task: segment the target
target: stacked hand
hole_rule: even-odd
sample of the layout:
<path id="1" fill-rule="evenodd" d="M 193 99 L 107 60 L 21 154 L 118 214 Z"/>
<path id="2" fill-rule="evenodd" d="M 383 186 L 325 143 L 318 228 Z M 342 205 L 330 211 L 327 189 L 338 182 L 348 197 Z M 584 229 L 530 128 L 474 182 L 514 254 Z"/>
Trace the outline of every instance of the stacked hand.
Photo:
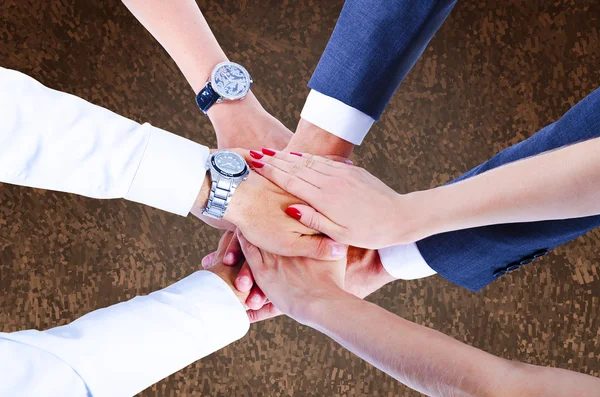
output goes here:
<path id="1" fill-rule="evenodd" d="M 323 236 L 290 218 L 282 211 L 289 206 L 303 202 L 294 196 L 284 191 L 263 177 L 251 171 L 246 181 L 240 184 L 225 213 L 224 220 L 236 226 L 245 235 L 248 240 L 264 249 L 279 255 L 290 256 L 299 255 L 317 259 L 326 260 L 338 259 L 346 255 L 346 246 Z M 197 204 L 192 210 L 195 215 L 200 216 L 208 197 L 208 180 L 204 185 Z"/>
<path id="2" fill-rule="evenodd" d="M 261 159 L 253 162 L 257 173 L 267 178 L 288 192 L 304 201 L 309 205 L 294 205 L 286 208 L 286 213 L 311 229 L 316 230 L 341 243 L 365 248 L 376 249 L 403 243 L 413 242 L 423 237 L 421 215 L 416 194 L 400 195 L 364 169 L 340 162 L 333 161 L 326 158 L 303 153 L 289 153 L 271 150 L 263 150 L 264 155 L 251 151 L 250 156 Z"/>
<path id="3" fill-rule="evenodd" d="M 322 299 L 328 299 L 331 293 L 342 288 L 344 284 L 344 277 L 346 265 L 346 257 L 335 261 L 320 262 L 302 257 L 282 257 L 268 253 L 251 244 L 242 234 L 238 232 L 238 237 L 245 257 L 259 284 L 271 300 L 270 306 L 275 308 L 301 322 L 306 319 L 307 309 L 311 301 Z"/>

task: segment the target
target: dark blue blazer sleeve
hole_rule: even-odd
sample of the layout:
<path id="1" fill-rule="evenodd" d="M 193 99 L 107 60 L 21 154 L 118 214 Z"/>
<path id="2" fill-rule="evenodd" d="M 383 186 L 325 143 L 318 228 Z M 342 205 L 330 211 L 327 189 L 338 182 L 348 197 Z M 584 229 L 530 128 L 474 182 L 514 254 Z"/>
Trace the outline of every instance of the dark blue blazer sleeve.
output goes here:
<path id="1" fill-rule="evenodd" d="M 329 42 L 308 85 L 312 89 L 341 101 L 369 115 L 377 121 L 396 90 L 450 12 L 457 0 L 347 0 L 343 8 Z"/>
<path id="2" fill-rule="evenodd" d="M 554 221 L 495 225 L 439 234 L 418 242 L 417 245 L 426 262 L 443 277 L 457 284 L 472 290 L 477 291 L 509 271 L 515 270 L 551 249 L 584 234 L 600 225 L 600 215 L 582 218 Z M 529 138 L 499 153 L 491 159 L 466 173 L 451 183 L 459 181 L 511 162 L 581 141 L 600 137 L 600 89 L 597 89 L 567 112 L 560 120 L 544 128 Z"/>

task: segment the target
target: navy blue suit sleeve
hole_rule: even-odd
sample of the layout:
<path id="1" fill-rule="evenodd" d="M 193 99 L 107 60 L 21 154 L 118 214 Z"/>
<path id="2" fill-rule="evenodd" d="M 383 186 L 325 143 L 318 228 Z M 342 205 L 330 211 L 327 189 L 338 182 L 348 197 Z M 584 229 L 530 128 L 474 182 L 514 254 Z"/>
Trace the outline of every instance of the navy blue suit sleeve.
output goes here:
<path id="1" fill-rule="evenodd" d="M 600 215 L 581 218 L 563 220 L 495 225 L 445 233 L 433 236 L 418 242 L 417 245 L 426 262 L 441 275 L 450 281 L 474 291 L 482 288 L 507 272 L 530 262 L 539 253 L 563 244 L 584 234 L 600 225 Z M 567 112 L 560 120 L 544 128 L 529 138 L 499 153 L 490 160 L 467 172 L 452 183 L 480 174 L 502 165 L 578 142 L 600 137 L 600 89 L 597 89 Z"/>
<path id="2" fill-rule="evenodd" d="M 329 42 L 308 85 L 312 89 L 343 102 L 378 120 L 399 85 L 420 56 L 435 33 L 447 17 L 457 0 L 347 0 L 343 8 Z"/>

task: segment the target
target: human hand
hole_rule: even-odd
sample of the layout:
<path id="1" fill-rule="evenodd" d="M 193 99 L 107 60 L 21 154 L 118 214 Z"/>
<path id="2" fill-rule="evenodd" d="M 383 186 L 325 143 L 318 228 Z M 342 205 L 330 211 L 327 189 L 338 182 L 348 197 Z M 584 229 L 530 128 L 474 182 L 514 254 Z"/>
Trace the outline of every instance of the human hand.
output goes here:
<path id="1" fill-rule="evenodd" d="M 263 313 L 270 309 L 274 309 L 274 307 L 264 307 L 267 302 L 266 297 L 258 285 L 254 283 L 254 278 L 248 264 L 244 258 L 236 232 L 231 238 L 229 233 L 225 233 L 221 238 L 219 245 L 227 245 L 222 261 L 224 265 L 232 266 L 243 263 L 234 281 L 234 285 L 237 290 L 247 295 L 246 305 L 250 314 L 255 310 L 264 309 L 260 312 Z M 213 252 L 202 258 L 202 266 L 206 268 L 212 265 L 217 258 L 217 252 Z"/>
<path id="2" fill-rule="evenodd" d="M 224 220 L 238 227 L 244 234 L 249 241 L 264 249 L 279 255 L 290 256 L 304 256 L 324 260 L 331 260 L 346 257 L 346 246 L 321 235 L 297 222 L 285 214 L 282 210 L 293 204 L 303 203 L 302 201 L 281 189 L 269 181 L 254 172 L 250 172 L 247 179 L 239 185 L 224 215 Z M 201 193 L 201 197 L 191 211 L 197 216 L 201 214 L 209 193 Z"/>
<path id="3" fill-rule="evenodd" d="M 206 270 L 214 273 L 224 280 L 231 288 L 240 301 L 244 306 L 249 294 L 249 289 L 244 292 L 235 287 L 235 281 L 240 269 L 241 262 L 236 264 L 232 263 L 228 265 L 224 265 L 224 258 L 227 249 L 231 241 L 234 237 L 235 233 L 230 231 L 226 231 L 220 241 L 217 251 L 213 253 L 211 258 L 210 263 L 204 260 L 202 262 L 202 267 Z"/>
<path id="4" fill-rule="evenodd" d="M 400 195 L 364 169 L 317 156 L 301 153 L 287 153 L 264 148 L 260 167 L 255 165 L 256 172 L 272 181 L 277 185 L 306 202 L 309 205 L 294 205 L 285 209 L 286 213 L 311 229 L 317 230 L 337 241 L 345 244 L 374 249 L 416 241 L 420 236 L 417 226 L 421 224 L 419 206 L 414 195 Z M 251 152 L 252 157 L 257 157 L 255 153 Z"/>
<path id="5" fill-rule="evenodd" d="M 242 101 L 225 102 L 212 106 L 208 113 L 210 119 L 216 132 L 219 149 L 241 148 L 254 149 L 259 149 L 266 146 L 281 149 L 286 147 L 293 135 L 291 131 L 262 107 L 251 91 Z"/>
<path id="6" fill-rule="evenodd" d="M 344 290 L 362 299 L 379 289 L 388 283 L 396 279 L 384 269 L 377 251 L 353 247 L 349 246 L 344 281 Z M 250 323 L 262 321 L 282 314 L 273 303 L 268 302 L 264 293 L 257 284 L 253 285 L 254 278 L 250 269 L 245 261 L 234 284 L 241 291 L 250 292 L 246 302 Z M 235 255 L 239 257 L 244 257 L 238 242 L 234 247 L 230 246 L 227 251 L 238 251 Z M 208 257 L 203 259 L 203 263 L 212 258 Z"/>
<path id="7" fill-rule="evenodd" d="M 259 285 L 270 300 L 274 307 L 298 321 L 303 323 L 306 312 L 306 303 L 316 299 L 325 299 L 333 293 L 343 288 L 346 257 L 333 261 L 319 261 L 302 257 L 284 257 L 271 254 L 253 245 L 238 230 L 237 234 L 243 253 Z"/>

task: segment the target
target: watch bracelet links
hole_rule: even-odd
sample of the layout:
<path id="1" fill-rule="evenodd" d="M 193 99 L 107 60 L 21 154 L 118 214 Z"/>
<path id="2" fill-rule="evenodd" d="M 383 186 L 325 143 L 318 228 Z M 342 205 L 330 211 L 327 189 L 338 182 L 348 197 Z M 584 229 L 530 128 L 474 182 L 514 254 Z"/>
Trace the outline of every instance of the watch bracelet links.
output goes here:
<path id="1" fill-rule="evenodd" d="M 235 191 L 235 189 L 231 180 L 218 178 L 220 179 L 212 181 L 210 194 L 208 202 L 203 214 L 218 219 L 222 219 L 229 204 L 232 196 Z"/>

